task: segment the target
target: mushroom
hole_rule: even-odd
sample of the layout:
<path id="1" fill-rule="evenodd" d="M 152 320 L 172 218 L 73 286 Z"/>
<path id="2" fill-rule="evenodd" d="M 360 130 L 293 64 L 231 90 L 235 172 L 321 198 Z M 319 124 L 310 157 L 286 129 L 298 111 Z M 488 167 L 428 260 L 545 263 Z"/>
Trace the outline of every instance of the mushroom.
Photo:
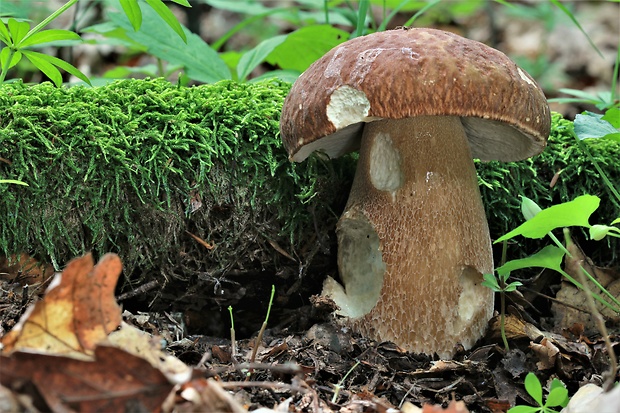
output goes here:
<path id="1" fill-rule="evenodd" d="M 451 357 L 460 345 L 469 350 L 483 334 L 493 311 L 493 291 L 481 285 L 484 274 L 494 271 L 490 237 L 472 157 L 484 160 L 516 161 L 535 155 L 544 149 L 550 129 L 550 111 L 543 92 L 532 78 L 502 53 L 481 43 L 444 31 L 423 28 L 390 30 L 352 39 L 337 46 L 316 62 L 297 79 L 284 102 L 280 125 L 281 137 L 292 161 L 302 161 L 315 151 L 322 151 L 332 159 L 359 148 L 358 165 L 347 204 L 337 226 L 339 275 L 343 285 L 329 277 L 324 284 L 322 293 L 334 299 L 344 322 L 368 337 L 382 341 L 391 341 L 409 351 Z"/>

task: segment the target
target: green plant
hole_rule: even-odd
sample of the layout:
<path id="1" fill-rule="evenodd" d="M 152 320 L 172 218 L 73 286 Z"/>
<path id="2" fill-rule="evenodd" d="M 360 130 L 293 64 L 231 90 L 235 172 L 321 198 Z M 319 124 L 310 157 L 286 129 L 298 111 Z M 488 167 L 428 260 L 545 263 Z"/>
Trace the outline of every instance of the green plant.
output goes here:
<path id="1" fill-rule="evenodd" d="M 28 23 L 10 17 L 6 23 L 3 20 L 0 24 L 0 42 L 5 45 L 0 53 L 0 84 L 5 81 L 9 69 L 16 65 L 24 57 L 54 82 L 59 87 L 62 83 L 62 78 L 59 68 L 68 72 L 89 84 L 90 80 L 74 66 L 56 57 L 32 50 L 34 48 L 59 42 L 80 40 L 80 36 L 72 31 L 57 29 L 41 30 L 77 2 L 79 0 L 70 0 L 32 29 Z"/>
<path id="2" fill-rule="evenodd" d="M 518 281 L 514 281 L 510 283 L 507 282 L 510 273 L 506 273 L 500 274 L 496 277 L 493 273 L 483 275 L 484 280 L 481 284 L 489 288 L 493 291 L 500 294 L 500 327 L 501 335 L 506 351 L 510 350 L 507 338 L 505 332 L 505 295 L 506 293 L 515 291 L 522 283 Z"/>
<path id="3" fill-rule="evenodd" d="M 483 284 L 500 294 L 501 303 L 500 316 L 500 329 L 505 348 L 509 349 L 505 331 L 505 293 L 515 289 L 522 284 L 518 282 L 506 283 L 512 270 L 530 267 L 540 267 L 554 269 L 582 290 L 585 285 L 562 270 L 561 265 L 564 255 L 571 256 L 569 252 L 553 233 L 553 229 L 574 226 L 587 227 L 591 239 L 599 241 L 607 236 L 620 238 L 620 229 L 613 225 L 620 224 L 620 218 L 614 219 L 609 225 L 597 224 L 591 225 L 589 221 L 590 217 L 600 204 L 600 199 L 594 196 L 584 195 L 571 201 L 555 205 L 544 211 L 531 199 L 521 195 L 521 210 L 526 222 L 498 239 L 495 243 L 504 242 L 502 265 L 496 269 L 497 275 L 485 273 Z M 578 115 L 573 128 L 569 128 L 569 132 L 586 153 L 614 197 L 620 202 L 620 197 L 616 189 L 581 140 L 589 138 L 597 138 L 615 140 L 619 137 L 620 133 L 616 127 L 620 125 L 610 123 L 607 119 L 620 123 L 614 108 L 609 110 L 605 116 L 588 113 Z M 555 245 L 546 247 L 530 257 L 506 263 L 506 241 L 517 235 L 521 235 L 528 238 L 542 238 L 548 235 Z M 610 299 L 611 303 L 595 293 L 588 292 L 596 299 L 616 312 L 620 312 L 620 302 L 583 269 L 586 276 Z"/>
<path id="4" fill-rule="evenodd" d="M 354 364 L 347 372 L 338 383 L 334 385 L 334 393 L 332 397 L 331 402 L 335 404 L 339 396 L 340 391 L 344 386 L 344 384 L 347 378 L 361 363 L 357 358 Z"/>
<path id="5" fill-rule="evenodd" d="M 524 383 L 526 391 L 534 400 L 539 406 L 516 406 L 508 410 L 508 413 L 558 413 L 551 407 L 565 407 L 569 402 L 568 392 L 564 384 L 559 379 L 552 379 L 546 399 L 543 399 L 543 391 L 542 386 L 538 378 L 534 373 L 530 372 L 526 376 Z"/>
<path id="6" fill-rule="evenodd" d="M 0 83 L 4 82 L 9 70 L 19 63 L 24 56 L 35 67 L 42 72 L 59 87 L 62 83 L 61 69 L 75 76 L 86 83 L 91 84 L 87 76 L 71 64 L 59 58 L 32 50 L 44 46 L 73 44 L 82 39 L 78 34 L 70 30 L 57 29 L 41 30 L 78 2 L 80 0 L 70 0 L 32 29 L 29 23 L 20 19 L 12 18 L 4 19 L 0 24 L 0 40 L 5 46 L 0 53 Z M 145 0 L 152 10 L 185 42 L 187 41 L 183 28 L 169 8 L 160 0 Z M 119 0 L 121 7 L 134 31 L 139 30 L 142 25 L 143 14 L 138 0 Z M 187 0 L 171 0 L 176 3 L 187 7 L 191 7 Z"/>
<path id="7" fill-rule="evenodd" d="M 496 240 L 495 243 L 507 240 L 519 235 L 529 238 L 541 239 L 549 234 L 556 246 L 550 245 L 545 247 L 537 253 L 525 258 L 507 262 L 495 270 L 499 275 L 506 275 L 515 270 L 535 267 L 552 269 L 558 272 L 577 287 L 583 290 L 583 285 L 560 267 L 565 255 L 570 254 L 558 239 L 552 233 L 553 229 L 577 226 L 590 229 L 594 228 L 589 222 L 590 217 L 600 204 L 600 198 L 592 195 L 583 195 L 569 202 L 558 204 L 542 210 L 530 200 L 524 197 L 524 202 L 530 204 L 529 209 L 533 215 L 528 220 L 512 231 Z M 600 285 L 598 281 L 582 267 L 584 273 L 610 301 L 593 292 L 592 296 L 604 305 L 614 311 L 620 313 L 620 301 Z M 606 235 L 617 236 L 614 229 L 608 229 Z M 597 226 L 594 230 L 594 234 L 600 237 L 600 231 Z M 619 223 L 620 219 L 613 222 Z"/>

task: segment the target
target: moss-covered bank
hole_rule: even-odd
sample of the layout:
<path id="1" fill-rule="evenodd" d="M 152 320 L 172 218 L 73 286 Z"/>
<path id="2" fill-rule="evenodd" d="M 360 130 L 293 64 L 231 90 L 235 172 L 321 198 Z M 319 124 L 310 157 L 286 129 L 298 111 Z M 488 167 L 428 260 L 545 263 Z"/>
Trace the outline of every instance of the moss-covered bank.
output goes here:
<path id="1" fill-rule="evenodd" d="M 19 83 L 0 86 L 0 177 L 26 181 L 30 186 L 0 185 L 0 251 L 9 254 L 21 251 L 52 259 L 59 266 L 87 250 L 119 252 L 134 282 L 153 274 L 166 280 L 194 278 L 216 286 L 229 275 L 268 272 L 284 277 L 297 276 L 312 268 L 334 271 L 334 227 L 347 195 L 355 164 L 351 157 L 327 163 L 316 156 L 301 164 L 290 164 L 279 141 L 278 122 L 282 103 L 290 85 L 271 81 L 243 85 L 229 81 L 195 87 L 178 87 L 163 80 L 128 80 L 97 88 L 75 87 L 58 89 L 49 84 L 27 86 Z M 522 222 L 518 195 L 525 194 L 544 207 L 588 192 L 603 197 L 600 218 L 604 223 L 619 214 L 587 157 L 574 144 L 567 131 L 573 124 L 555 115 L 549 147 L 542 155 L 519 163 L 502 164 L 494 162 L 478 165 L 482 192 L 494 238 Z M 616 142 L 589 142 L 592 152 L 613 182 L 620 182 L 620 146 Z M 210 251 L 186 233 L 190 233 L 215 246 Z M 562 170 L 554 187 L 549 186 L 555 173 Z M 533 252 L 536 246 L 526 245 L 520 252 Z M 617 251 L 618 243 L 613 243 L 610 251 Z"/>
<path id="2" fill-rule="evenodd" d="M 331 243 L 326 234 L 333 232 L 338 212 L 346 198 L 351 162 L 324 162 L 317 158 L 305 164 L 290 164 L 278 137 L 279 113 L 289 85 L 275 82 L 240 84 L 229 81 L 195 87 L 178 87 L 161 79 L 120 81 L 101 88 L 74 87 L 58 89 L 47 83 L 30 87 L 19 83 L 0 87 L 0 176 L 19 178 L 30 186 L 0 185 L 0 250 L 9 254 L 20 250 L 51 259 L 59 266 L 87 250 L 119 252 L 129 275 L 161 274 L 167 279 L 197 277 L 216 280 L 230 272 L 292 271 L 296 274 L 309 266 L 316 254 L 328 256 Z M 215 246 L 210 250 L 199 244 L 186 231 Z M 285 258 L 277 249 L 296 259 Z"/>

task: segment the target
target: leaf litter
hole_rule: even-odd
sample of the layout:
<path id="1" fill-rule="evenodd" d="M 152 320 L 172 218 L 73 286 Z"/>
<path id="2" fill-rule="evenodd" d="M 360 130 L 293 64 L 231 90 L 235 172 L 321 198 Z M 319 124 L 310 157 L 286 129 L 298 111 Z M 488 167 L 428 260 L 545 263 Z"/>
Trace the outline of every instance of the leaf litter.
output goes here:
<path id="1" fill-rule="evenodd" d="M 491 320 L 488 336 L 470 351 L 460 351 L 453 360 L 438 360 L 428 356 L 408 353 L 390 343 L 377 343 L 359 336 L 333 322 L 330 316 L 334 304 L 324 297 L 312 297 L 312 304 L 299 309 L 297 321 L 266 330 L 255 362 L 250 362 L 255 339 L 237 340 L 235 354 L 229 340 L 205 336 L 188 336 L 176 318 L 169 313 L 123 313 L 114 296 L 114 288 L 123 267 L 117 255 L 105 254 L 95 266 L 90 254 L 74 260 L 51 281 L 43 298 L 31 304 L 17 293 L 5 294 L 17 285 L 14 273 L 7 272 L 1 278 L 0 320 L 7 325 L 7 317 L 15 317 L 15 307 L 21 307 L 22 317 L 2 339 L 0 358 L 0 404 L 12 406 L 17 411 L 84 411 L 241 412 L 246 410 L 301 412 L 504 412 L 516 404 L 535 404 L 523 387 L 523 379 L 529 371 L 535 372 L 545 387 L 555 378 L 563 380 L 571 395 L 586 383 L 602 384 L 602 375 L 608 367 L 605 344 L 595 333 L 587 334 L 583 323 L 562 326 L 554 332 L 545 331 L 544 324 L 553 324 L 552 314 L 538 322 L 527 319 L 523 296 L 516 290 L 506 320 L 506 330 L 513 350 L 506 352 L 499 344 L 499 316 Z M 617 333 L 609 335 L 615 347 L 618 342 Z"/>

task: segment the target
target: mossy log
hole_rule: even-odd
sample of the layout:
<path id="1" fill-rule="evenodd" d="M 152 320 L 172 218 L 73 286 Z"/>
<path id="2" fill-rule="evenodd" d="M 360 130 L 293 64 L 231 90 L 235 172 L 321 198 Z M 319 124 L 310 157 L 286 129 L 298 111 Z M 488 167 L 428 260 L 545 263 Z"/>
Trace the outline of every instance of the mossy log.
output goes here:
<path id="1" fill-rule="evenodd" d="M 289 162 L 279 139 L 278 124 L 282 103 L 291 85 L 273 81 L 240 84 L 230 81 L 193 87 L 180 87 L 161 79 L 118 81 L 103 87 L 56 88 L 48 83 L 32 86 L 15 83 L 0 86 L 0 178 L 22 180 L 30 186 L 0 185 L 0 252 L 9 255 L 25 252 L 51 262 L 58 268 L 85 251 L 119 253 L 125 265 L 125 288 L 155 278 L 164 286 L 157 291 L 164 300 L 208 294 L 216 303 L 226 304 L 244 297 L 243 280 L 253 279 L 265 286 L 260 290 L 266 298 L 272 279 L 286 280 L 284 291 L 296 291 L 302 279 L 314 274 L 318 286 L 326 274 L 335 275 L 335 224 L 346 200 L 355 167 L 355 155 L 332 161 L 315 156 L 300 165 Z M 610 198 L 589 160 L 567 134 L 572 123 L 555 114 L 549 146 L 542 155 L 523 162 L 502 164 L 493 162 L 477 165 L 493 238 L 498 237 L 522 222 L 518 195 L 526 195 L 545 207 L 588 192 L 604 198 L 598 218 L 607 224 L 620 209 Z M 619 143 L 594 141 L 588 143 L 595 157 L 613 182 L 620 182 Z M 513 250 L 516 255 L 535 251 L 535 246 L 524 244 Z M 165 287 L 179 282 L 190 288 L 169 292 Z M 606 246 L 614 253 L 606 258 L 618 260 L 617 242 Z M 557 172 L 561 171 L 554 186 L 549 185 Z"/>

